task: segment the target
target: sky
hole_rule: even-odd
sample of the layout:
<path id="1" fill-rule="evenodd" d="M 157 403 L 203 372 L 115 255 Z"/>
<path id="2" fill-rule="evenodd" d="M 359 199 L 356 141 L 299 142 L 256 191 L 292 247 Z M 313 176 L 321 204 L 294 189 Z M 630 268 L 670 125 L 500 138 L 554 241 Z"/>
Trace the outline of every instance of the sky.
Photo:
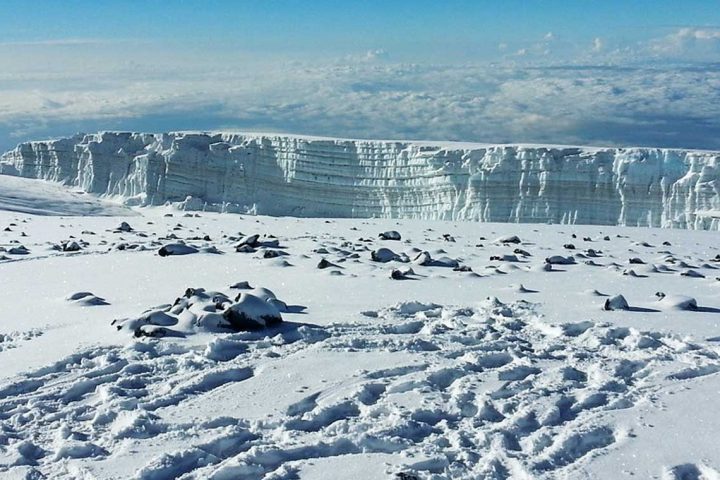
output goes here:
<path id="1" fill-rule="evenodd" d="M 19 142 L 101 130 L 226 130 L 283 132 L 359 138 L 454 140 L 460 141 L 682 147 L 720 150 L 720 0 L 617 0 L 335 1 L 125 0 L 4 0 L 0 6 L 0 150 L 11 148 Z"/>

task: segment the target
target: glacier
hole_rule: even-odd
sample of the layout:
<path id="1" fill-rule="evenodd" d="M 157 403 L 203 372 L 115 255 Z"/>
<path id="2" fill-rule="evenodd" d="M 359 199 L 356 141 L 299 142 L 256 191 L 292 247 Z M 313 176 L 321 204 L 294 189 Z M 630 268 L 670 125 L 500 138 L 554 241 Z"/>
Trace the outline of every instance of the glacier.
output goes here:
<path id="1" fill-rule="evenodd" d="M 614 148 L 530 145 L 498 145 L 449 142 L 354 140 L 280 134 L 183 132 L 161 133 L 99 132 L 52 140 L 25 142 L 0 157 L 0 174 L 50 180 L 103 196 L 119 197 L 128 205 L 141 206 L 173 203 L 185 209 L 309 217 L 406 218 L 423 219 L 667 227 L 720 231 L 720 152 L 655 148 Z"/>

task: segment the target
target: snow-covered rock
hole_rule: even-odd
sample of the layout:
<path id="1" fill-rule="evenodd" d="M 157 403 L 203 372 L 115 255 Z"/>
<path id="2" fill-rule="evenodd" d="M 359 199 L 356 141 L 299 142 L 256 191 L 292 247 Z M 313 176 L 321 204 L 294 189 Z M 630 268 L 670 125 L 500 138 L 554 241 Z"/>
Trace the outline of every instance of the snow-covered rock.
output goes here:
<path id="1" fill-rule="evenodd" d="M 658 302 L 661 308 L 671 310 L 698 310 L 698 305 L 696 299 L 692 297 L 681 295 L 663 295 L 659 302 Z"/>
<path id="2" fill-rule="evenodd" d="M 198 249 L 183 243 L 171 243 L 166 245 L 165 245 L 158 250 L 158 254 L 161 256 L 182 255 L 197 253 Z"/>
<path id="3" fill-rule="evenodd" d="M 603 309 L 608 311 L 619 310 L 627 310 L 630 308 L 627 301 L 623 295 L 616 295 L 611 297 L 606 300 L 604 304 Z"/>
<path id="4" fill-rule="evenodd" d="M 95 306 L 108 305 L 108 302 L 103 298 L 97 296 L 90 292 L 82 291 L 84 292 L 75 292 L 65 297 L 66 301 L 74 303 L 78 305 L 85 306 Z"/>
<path id="5" fill-rule="evenodd" d="M 234 328 L 238 330 L 254 330 L 266 327 L 282 322 L 282 318 L 280 313 L 274 304 L 250 293 L 242 293 L 237 301 L 229 307 L 223 313 L 223 318 Z"/>
<path id="6" fill-rule="evenodd" d="M 123 197 L 129 205 L 155 205 L 173 201 L 181 208 L 247 212 L 275 215 L 350 217 L 382 217 L 513 222 L 538 222 L 671 227 L 720 230 L 720 152 L 643 148 L 605 148 L 321 139 L 300 136 L 221 133 L 175 133 L 155 134 L 104 132 L 55 140 L 24 143 L 0 157 L 0 173 L 57 181 L 97 194 Z"/>
<path id="7" fill-rule="evenodd" d="M 379 238 L 380 238 L 384 240 L 393 240 L 397 241 L 401 240 L 401 234 L 398 232 L 394 230 L 389 230 L 391 231 L 386 231 L 379 234 Z"/>
<path id="8" fill-rule="evenodd" d="M 400 256 L 391 250 L 387 248 L 380 248 L 371 252 L 371 259 L 376 262 L 385 263 L 392 261 L 399 260 Z"/>
<path id="9" fill-rule="evenodd" d="M 553 255 L 546 258 L 545 261 L 546 264 L 567 265 L 575 264 L 576 262 L 573 256 L 567 256 L 567 257 L 560 255 Z"/>
<path id="10" fill-rule="evenodd" d="M 82 247 L 75 241 L 68 241 L 63 243 L 61 247 L 62 251 L 67 252 L 75 252 L 80 251 Z"/>

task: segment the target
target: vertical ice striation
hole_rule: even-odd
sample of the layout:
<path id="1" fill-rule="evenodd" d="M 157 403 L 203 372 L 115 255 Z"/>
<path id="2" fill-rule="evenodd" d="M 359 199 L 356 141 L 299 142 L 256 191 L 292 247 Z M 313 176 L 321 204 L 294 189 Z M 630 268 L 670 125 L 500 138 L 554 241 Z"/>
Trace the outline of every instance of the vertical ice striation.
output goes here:
<path id="1" fill-rule="evenodd" d="M 125 197 L 127 203 L 146 206 L 181 201 L 186 208 L 245 211 L 274 215 L 354 217 L 390 217 L 509 222 L 538 222 L 670 227 L 720 230 L 720 152 L 643 148 L 609 148 L 348 140 L 284 135 L 213 133 L 177 133 L 151 134 L 104 132 L 56 140 L 24 143 L 0 157 L 0 173 L 57 181 L 100 195 Z"/>

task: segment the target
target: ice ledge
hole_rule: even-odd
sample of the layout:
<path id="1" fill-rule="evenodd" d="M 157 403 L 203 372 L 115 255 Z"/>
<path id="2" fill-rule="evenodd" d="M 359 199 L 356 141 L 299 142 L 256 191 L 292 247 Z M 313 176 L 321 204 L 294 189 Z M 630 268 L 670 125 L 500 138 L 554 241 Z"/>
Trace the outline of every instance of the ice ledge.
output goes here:
<path id="1" fill-rule="evenodd" d="M 509 222 L 539 222 L 671 227 L 720 230 L 720 152 L 653 148 L 610 148 L 546 145 L 495 145 L 470 143 L 340 139 L 281 134 L 180 132 L 157 134 L 102 132 L 54 140 L 24 143 L 0 157 L 0 173 L 51 180 L 78 187 L 94 194 L 123 197 L 129 204 L 145 205 L 178 202 L 183 208 L 244 211 L 275 215 L 353 217 L 386 217 Z"/>

